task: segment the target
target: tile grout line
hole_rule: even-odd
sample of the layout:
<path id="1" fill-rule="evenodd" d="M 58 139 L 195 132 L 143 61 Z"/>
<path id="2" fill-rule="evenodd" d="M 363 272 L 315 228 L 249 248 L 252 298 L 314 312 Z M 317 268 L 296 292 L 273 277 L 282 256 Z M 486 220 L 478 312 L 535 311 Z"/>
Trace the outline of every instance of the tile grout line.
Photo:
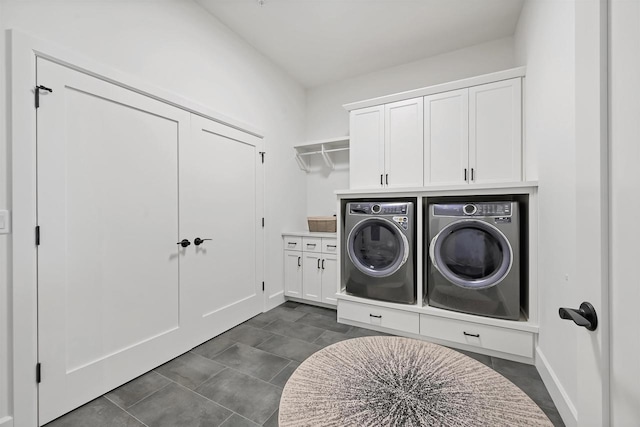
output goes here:
<path id="1" fill-rule="evenodd" d="M 124 412 L 124 413 L 133 418 L 144 426 L 149 427 L 146 423 L 143 422 L 120 405 L 106 396 L 106 394 L 102 396 L 106 398 L 106 399 L 117 407 Z M 164 386 L 161 389 L 167 386 L 168 384 Z M 156 393 L 154 392 L 155 393 L 150 393 L 152 394 Z"/>

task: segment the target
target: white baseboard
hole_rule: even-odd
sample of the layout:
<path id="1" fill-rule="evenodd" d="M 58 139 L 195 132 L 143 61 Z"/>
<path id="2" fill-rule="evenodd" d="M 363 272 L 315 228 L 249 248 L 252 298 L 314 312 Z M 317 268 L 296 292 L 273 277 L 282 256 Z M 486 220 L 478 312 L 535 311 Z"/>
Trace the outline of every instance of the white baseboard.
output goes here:
<path id="1" fill-rule="evenodd" d="M 553 370 L 539 347 L 536 347 L 536 358 L 535 365 L 559 413 L 567 427 L 577 427 L 577 412 L 573 403 Z"/>
<path id="2" fill-rule="evenodd" d="M 14 423 L 13 422 L 13 418 L 8 416 L 4 416 L 6 417 L 0 418 L 0 427 L 13 427 Z"/>
<path id="3" fill-rule="evenodd" d="M 276 307 L 285 302 L 284 293 L 284 291 L 280 291 L 276 293 L 268 296 L 266 303 L 265 311 L 269 311 L 271 309 Z"/>

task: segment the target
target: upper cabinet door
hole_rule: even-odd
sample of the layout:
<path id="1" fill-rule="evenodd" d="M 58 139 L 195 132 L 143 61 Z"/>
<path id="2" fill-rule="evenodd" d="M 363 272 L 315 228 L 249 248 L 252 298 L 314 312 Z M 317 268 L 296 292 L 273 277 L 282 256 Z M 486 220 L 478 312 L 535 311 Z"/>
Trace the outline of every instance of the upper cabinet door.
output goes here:
<path id="1" fill-rule="evenodd" d="M 357 189 L 377 189 L 383 187 L 384 159 L 384 106 L 377 106 L 353 111 L 350 114 L 350 188 Z"/>
<path id="2" fill-rule="evenodd" d="M 469 162 L 471 183 L 487 183 L 520 181 L 522 177 L 522 158 L 521 79 L 517 78 L 469 88 Z"/>
<path id="3" fill-rule="evenodd" d="M 423 178 L 423 97 L 385 104 L 385 173 L 384 180 L 385 186 L 390 188 L 405 187 L 422 187 Z"/>
<path id="4" fill-rule="evenodd" d="M 468 103 L 468 89 L 462 89 L 424 97 L 424 185 L 435 184 L 445 185 L 466 183 L 470 177 L 470 172 L 468 164 L 469 152 Z"/>

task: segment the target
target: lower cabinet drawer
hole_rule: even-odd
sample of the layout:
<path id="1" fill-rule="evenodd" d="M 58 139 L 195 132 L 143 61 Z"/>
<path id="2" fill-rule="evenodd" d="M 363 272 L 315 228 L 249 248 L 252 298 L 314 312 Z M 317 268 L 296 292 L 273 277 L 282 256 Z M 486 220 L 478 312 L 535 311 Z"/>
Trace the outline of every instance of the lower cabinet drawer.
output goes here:
<path id="1" fill-rule="evenodd" d="M 401 331 L 417 334 L 419 331 L 419 326 L 420 322 L 418 313 L 410 312 L 348 301 L 338 300 L 338 319 L 344 319 Z"/>
<path id="2" fill-rule="evenodd" d="M 528 357 L 533 357 L 534 338 L 532 333 L 523 331 L 492 326 L 426 315 L 420 315 L 420 335 L 457 343 Z"/>

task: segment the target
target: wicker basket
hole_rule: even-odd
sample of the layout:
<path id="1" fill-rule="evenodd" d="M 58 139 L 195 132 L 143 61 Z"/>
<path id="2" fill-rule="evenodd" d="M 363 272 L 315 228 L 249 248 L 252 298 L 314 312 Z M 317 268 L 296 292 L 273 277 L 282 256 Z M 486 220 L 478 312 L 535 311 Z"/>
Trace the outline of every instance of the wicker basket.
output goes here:
<path id="1" fill-rule="evenodd" d="M 317 216 L 315 217 L 308 217 L 308 226 L 310 232 L 336 232 L 336 217 L 330 216 Z"/>

